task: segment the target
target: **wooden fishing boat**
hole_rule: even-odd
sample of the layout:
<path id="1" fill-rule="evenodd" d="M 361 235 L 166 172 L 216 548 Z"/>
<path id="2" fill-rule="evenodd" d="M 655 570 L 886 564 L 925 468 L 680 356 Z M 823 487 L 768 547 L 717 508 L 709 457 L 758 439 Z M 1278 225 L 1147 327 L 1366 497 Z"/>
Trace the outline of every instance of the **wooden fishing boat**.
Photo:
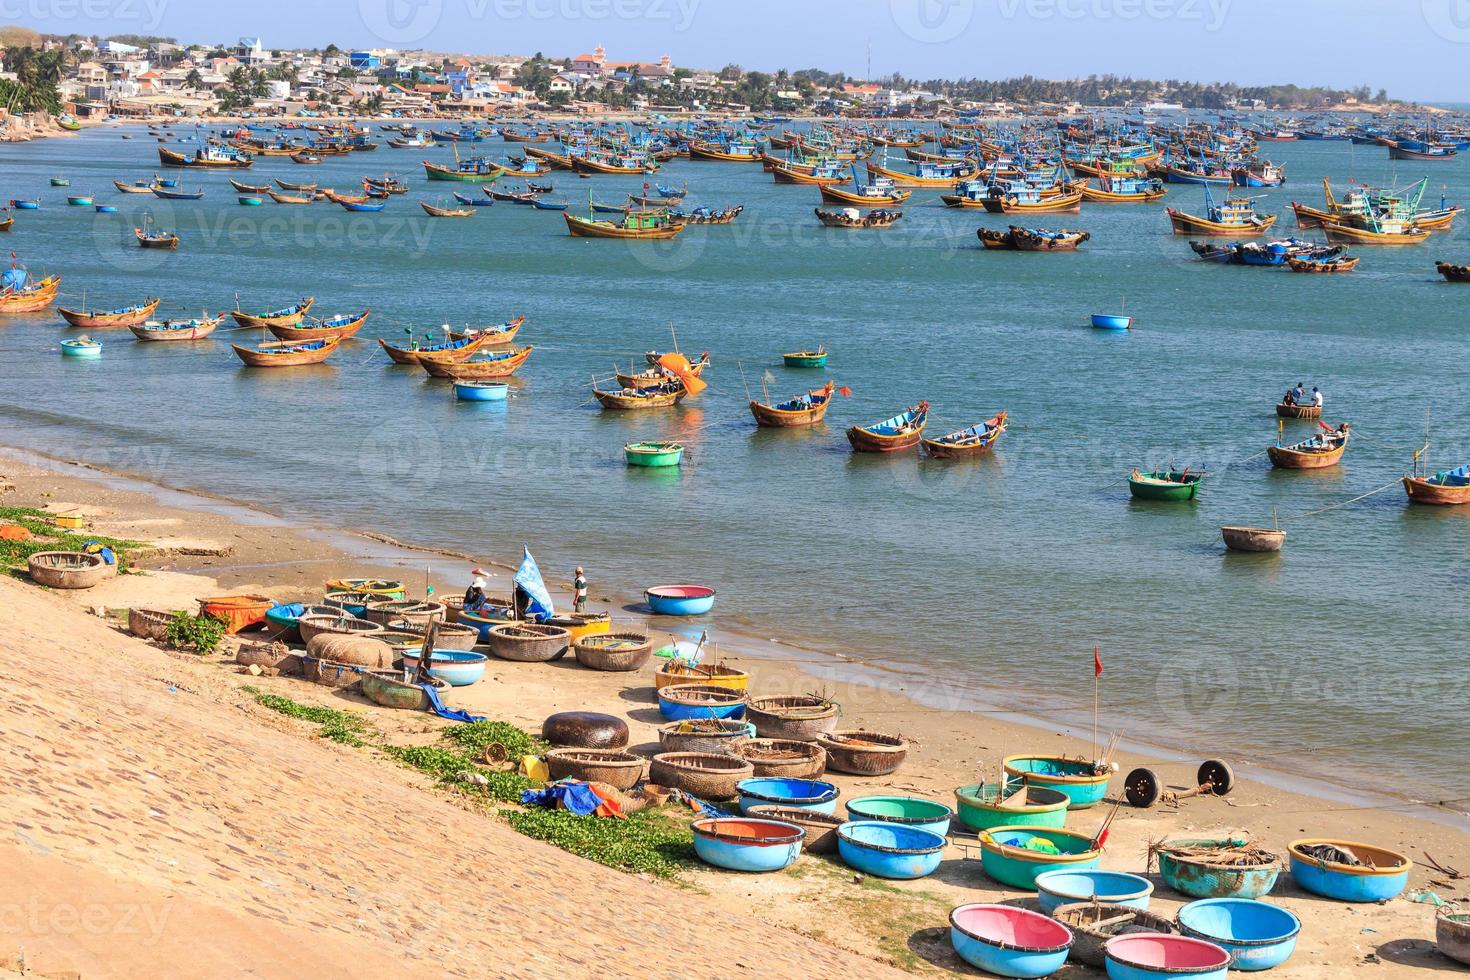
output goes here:
<path id="1" fill-rule="evenodd" d="M 14 217 L 9 215 L 5 215 L 0 217 L 0 232 L 10 232 L 14 224 Z"/>
<path id="2" fill-rule="evenodd" d="M 275 203 L 293 205 L 305 205 L 313 203 L 316 199 L 314 196 L 306 196 L 280 193 L 275 191 L 268 191 L 267 194 Z"/>
<path id="3" fill-rule="evenodd" d="M 1168 192 L 1162 181 L 1150 178 L 1124 177 L 1111 174 L 1097 177 L 1098 186 L 1094 187 L 1089 178 L 1069 185 L 1082 195 L 1083 200 L 1089 203 L 1148 203 L 1163 198 Z"/>
<path id="4" fill-rule="evenodd" d="M 15 314 L 37 312 L 49 306 L 55 299 L 61 279 L 60 275 L 53 275 L 17 288 L 13 287 L 0 289 L 0 314 Z"/>
<path id="5" fill-rule="evenodd" d="M 1319 420 L 1322 415 L 1322 408 L 1314 404 L 1299 404 L 1283 401 L 1276 404 L 1276 413 L 1278 417 L 1308 420 Z"/>
<path id="6" fill-rule="evenodd" d="M 593 395 L 604 408 L 618 410 L 643 410 L 672 407 L 685 398 L 689 391 L 676 379 L 672 379 L 668 384 L 655 388 L 621 389 L 614 392 L 593 387 Z"/>
<path id="7" fill-rule="evenodd" d="M 563 153 L 559 153 L 537 146 L 525 146 L 524 151 L 527 156 L 545 161 L 557 169 L 570 170 L 574 169 L 571 157 Z"/>
<path id="8" fill-rule="evenodd" d="M 1196 235 L 1216 237 L 1252 237 L 1269 229 L 1277 219 L 1276 215 L 1261 216 L 1256 212 L 1250 199 L 1227 197 L 1222 204 L 1216 205 L 1207 185 L 1204 216 L 1193 215 L 1173 208 L 1166 208 L 1175 235 Z"/>
<path id="9" fill-rule="evenodd" d="M 872 209 L 865 214 L 854 208 L 848 208 L 838 211 L 830 211 L 817 208 L 813 211 L 823 226 L 833 228 L 856 229 L 881 229 L 890 227 L 902 217 L 902 212 L 882 209 Z"/>
<path id="10" fill-rule="evenodd" d="M 232 348 L 245 365 L 253 367 L 287 367 L 322 363 L 335 351 L 341 342 L 341 338 L 328 338 L 304 343 L 285 341 L 264 343 L 255 348 L 232 344 Z"/>
<path id="11" fill-rule="evenodd" d="M 820 388 L 812 389 L 783 402 L 772 404 L 763 403 L 753 400 L 749 401 L 749 408 L 758 426 L 787 428 L 815 425 L 823 420 L 830 405 L 835 390 L 835 383 L 830 381 Z"/>
<path id="12" fill-rule="evenodd" d="M 386 340 L 379 338 L 378 342 L 394 363 L 408 365 L 420 364 L 427 360 L 441 363 L 465 361 L 487 342 L 484 338 L 470 337 L 462 340 L 450 340 L 445 343 L 404 348 L 389 344 Z"/>
<path id="13" fill-rule="evenodd" d="M 1277 528 L 1260 528 L 1240 526 L 1225 526 L 1221 528 L 1222 539 L 1228 550 L 1244 552 L 1272 552 L 1281 550 L 1287 535 L 1287 531 Z"/>
<path id="14" fill-rule="evenodd" d="M 1144 472 L 1134 468 L 1128 478 L 1130 494 L 1135 499 L 1176 502 L 1195 499 L 1205 472 L 1191 472 L 1187 467 L 1184 471 L 1165 470 Z"/>
<path id="15" fill-rule="evenodd" d="M 1303 229 L 1313 229 L 1320 228 L 1324 221 L 1337 221 L 1338 215 L 1332 211 L 1320 209 L 1297 202 L 1291 202 L 1291 207 L 1296 217 L 1298 228 Z"/>
<path id="16" fill-rule="evenodd" d="M 1324 220 L 1321 225 L 1329 242 L 1348 244 L 1401 246 L 1420 244 L 1427 240 L 1431 232 L 1414 225 L 1405 226 L 1394 230 L 1376 230 L 1369 228 L 1362 228 Z"/>
<path id="17" fill-rule="evenodd" d="M 452 196 L 457 202 L 464 206 L 473 208 L 490 207 L 494 205 L 495 199 L 486 194 L 478 198 L 463 194 L 457 191 L 452 191 Z"/>
<path id="18" fill-rule="evenodd" d="M 222 313 L 214 317 L 205 317 L 180 321 L 170 320 L 155 321 L 150 320 L 138 325 L 131 325 L 127 328 L 140 340 L 153 342 L 190 341 L 207 338 L 223 322 L 224 314 Z"/>
<path id="19" fill-rule="evenodd" d="M 932 458 L 945 459 L 971 457 L 988 453 L 1006 430 L 1007 413 L 1002 411 L 985 422 L 932 439 L 922 439 L 921 444 L 924 451 Z"/>
<path id="20" fill-rule="evenodd" d="M 460 340 L 478 337 L 485 337 L 485 346 L 491 346 L 508 344 L 512 342 L 525 321 L 526 317 L 522 315 L 504 323 L 480 328 L 468 328 L 460 332 L 451 331 L 448 336 L 452 340 Z"/>
<path id="21" fill-rule="evenodd" d="M 636 373 L 619 371 L 615 373 L 616 380 L 625 388 L 648 388 L 659 387 L 666 384 L 675 376 L 667 370 L 656 365 L 645 371 Z M 689 367 L 695 377 L 699 377 L 710 364 L 710 356 L 708 352 L 703 352 L 698 360 L 693 361 Z"/>
<path id="22" fill-rule="evenodd" d="M 368 195 L 347 195 L 339 194 L 331 189 L 322 189 L 322 195 L 329 201 L 340 204 L 366 204 L 369 200 Z"/>
<path id="23" fill-rule="evenodd" d="M 193 191 L 178 190 L 156 185 L 150 188 L 152 195 L 165 200 L 198 200 L 203 198 L 204 194 L 203 187 Z"/>
<path id="24" fill-rule="evenodd" d="M 179 239 L 176 233 L 169 231 L 153 231 L 135 227 L 134 232 L 140 247 L 151 249 L 176 250 L 179 244 Z"/>
<path id="25" fill-rule="evenodd" d="M 127 194 L 151 194 L 156 184 L 152 181 L 136 181 L 128 183 L 114 179 L 113 183 L 116 189 L 121 192 Z"/>
<path id="26" fill-rule="evenodd" d="M 190 157 L 161 146 L 157 148 L 160 161 L 164 166 L 236 169 L 244 169 L 253 166 L 253 158 L 247 154 L 214 146 L 197 149 L 194 156 Z"/>
<path id="27" fill-rule="evenodd" d="M 506 173 L 506 168 L 484 158 L 472 158 L 456 162 L 455 166 L 447 166 L 421 161 L 426 173 L 427 179 L 441 181 L 480 182 L 494 179 Z"/>
<path id="28" fill-rule="evenodd" d="M 267 327 L 278 339 L 286 341 L 303 341 L 330 338 L 345 339 L 353 336 L 361 329 L 369 315 L 370 310 L 366 309 L 359 313 L 345 313 L 326 318 L 315 318 L 305 319 L 296 325 L 275 324 Z"/>
<path id="29" fill-rule="evenodd" d="M 984 246 L 989 249 L 1006 249 L 1037 252 L 1060 251 L 1074 251 L 1091 236 L 1088 232 L 1067 229 L 1053 230 L 1010 226 L 1004 233 L 984 228 L 978 229 L 977 233 Z"/>
<path id="30" fill-rule="evenodd" d="M 1334 466 L 1339 463 L 1346 449 L 1350 433 L 1349 423 L 1342 423 L 1336 430 L 1319 421 L 1318 425 L 1325 431 L 1309 439 L 1290 445 L 1276 445 L 1267 447 L 1268 457 L 1274 467 L 1286 469 L 1316 469 Z"/>
<path id="31" fill-rule="evenodd" d="M 658 170 L 658 165 L 652 161 L 642 157 L 618 155 L 584 155 L 575 153 L 570 155 L 572 169 L 578 173 L 591 174 L 638 174 L 653 173 Z"/>
<path id="32" fill-rule="evenodd" d="M 957 181 L 972 178 L 978 173 L 978 166 L 967 160 L 954 160 L 943 163 L 928 161 L 918 162 L 914 173 L 890 169 L 872 162 L 866 163 L 867 172 L 871 178 L 887 178 L 899 187 L 947 189 L 953 186 Z"/>
<path id="33" fill-rule="evenodd" d="M 723 225 L 731 224 L 743 211 L 743 205 L 716 209 L 701 207 L 687 211 L 674 209 L 668 210 L 669 219 L 676 224 Z"/>
<path id="34" fill-rule="evenodd" d="M 730 162 L 761 162 L 762 156 L 758 149 L 752 144 L 711 143 L 693 139 L 689 144 L 688 152 L 691 160 L 721 161 Z"/>
<path id="35" fill-rule="evenodd" d="M 583 218 L 563 211 L 570 235 L 577 237 L 654 240 L 664 240 L 676 238 L 687 226 L 672 222 L 666 212 L 630 212 L 624 212 L 623 220 L 619 222 Z"/>
<path id="36" fill-rule="evenodd" d="M 854 451 L 876 453 L 894 452 L 913 448 L 920 442 L 927 419 L 928 401 L 922 401 L 909 409 L 888 419 L 866 426 L 854 425 L 847 430 L 847 437 Z"/>
<path id="37" fill-rule="evenodd" d="M 1436 261 L 1436 270 L 1447 282 L 1470 283 L 1470 265 L 1461 265 L 1438 261 Z"/>
<path id="38" fill-rule="evenodd" d="M 298 152 L 288 154 L 292 162 L 299 165 L 317 165 L 323 162 L 322 156 L 314 153 Z"/>
<path id="39" fill-rule="evenodd" d="M 1401 478 L 1410 503 L 1429 505 L 1461 505 L 1470 504 L 1470 466 L 1465 465 L 1449 470 L 1427 475 L 1420 472 L 1420 455 L 1416 452 L 1414 472 Z"/>
<path id="40" fill-rule="evenodd" d="M 314 303 L 314 297 L 309 296 L 288 307 L 257 315 L 246 313 L 237 308 L 229 313 L 241 328 L 268 328 L 274 326 L 292 326 L 300 323 Z"/>
<path id="41" fill-rule="evenodd" d="M 261 185 L 256 185 L 243 182 L 232 178 L 228 178 L 229 182 L 236 191 L 245 194 L 252 194 L 256 195 L 268 193 L 271 188 L 269 184 Z"/>
<path id="42" fill-rule="evenodd" d="M 476 214 L 476 209 L 472 207 L 464 208 L 453 208 L 437 207 L 421 201 L 420 206 L 430 217 L 468 217 Z"/>
<path id="43" fill-rule="evenodd" d="M 775 183 L 784 184 L 827 185 L 839 186 L 851 183 L 852 179 L 850 175 L 833 172 L 829 169 L 815 168 L 811 165 L 804 165 L 782 160 L 774 160 L 767 166 Z"/>
<path id="44" fill-rule="evenodd" d="M 458 381 L 475 381 L 499 379 L 511 376 L 525 363 L 534 349 L 530 344 L 518 349 L 481 355 L 473 359 L 456 361 L 420 360 L 419 364 L 430 376 Z"/>
<path id="45" fill-rule="evenodd" d="M 1039 194 L 1035 200 L 1028 200 L 1012 193 L 990 194 L 981 199 L 980 203 L 988 212 L 1009 214 L 1024 213 L 1077 213 L 1081 211 L 1082 194 L 1079 190 L 1048 196 Z M 952 195 L 941 195 L 941 199 L 948 205 Z"/>
<path id="46" fill-rule="evenodd" d="M 1353 271 L 1361 260 L 1357 257 L 1340 256 L 1315 258 L 1307 256 L 1287 256 L 1286 263 L 1292 272 L 1301 273 L 1343 273 Z"/>
<path id="47" fill-rule="evenodd" d="M 122 328 L 136 325 L 148 320 L 161 302 L 160 298 L 149 298 L 140 303 L 109 311 L 81 311 L 58 307 L 57 313 L 72 327 L 88 329 Z"/>
<path id="48" fill-rule="evenodd" d="M 318 188 L 318 184 L 314 182 L 303 183 L 289 182 L 276 178 L 275 183 L 283 190 L 295 192 L 315 192 Z M 269 190 L 268 184 L 266 190 Z"/>

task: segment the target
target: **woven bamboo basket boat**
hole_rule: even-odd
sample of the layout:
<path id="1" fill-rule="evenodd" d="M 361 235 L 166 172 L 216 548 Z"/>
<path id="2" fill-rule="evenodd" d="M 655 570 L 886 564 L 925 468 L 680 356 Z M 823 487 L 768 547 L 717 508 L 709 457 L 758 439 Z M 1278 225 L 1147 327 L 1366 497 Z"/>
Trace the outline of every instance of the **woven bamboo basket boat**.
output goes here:
<path id="1" fill-rule="evenodd" d="M 471 650 L 479 640 L 479 631 L 474 626 L 447 622 L 440 622 L 436 633 L 435 648 L 444 649 Z M 427 631 L 427 627 L 408 621 L 395 619 L 388 622 L 385 627 L 391 631 L 414 636 L 421 642 Z"/>
<path id="2" fill-rule="evenodd" d="M 545 757 L 552 780 L 572 778 L 588 782 L 605 782 L 620 790 L 628 790 L 637 784 L 643 775 L 644 759 L 620 749 L 557 748 L 546 751 Z"/>
<path id="3" fill-rule="evenodd" d="M 643 667 L 652 655 L 652 641 L 647 635 L 636 632 L 617 632 L 588 635 L 574 640 L 572 646 L 575 657 L 582 666 L 601 671 L 620 672 L 636 671 Z"/>
<path id="4" fill-rule="evenodd" d="M 366 668 L 332 662 L 307 655 L 300 655 L 303 676 L 307 681 L 335 689 L 345 688 L 359 682 Z"/>
<path id="5" fill-rule="evenodd" d="M 748 690 L 751 675 L 743 670 L 721 664 L 690 665 L 679 661 L 670 661 L 655 674 L 656 690 L 675 684 L 699 684 L 722 687 L 743 692 Z"/>
<path id="6" fill-rule="evenodd" d="M 457 623 L 459 614 L 462 610 L 463 606 L 463 596 L 455 597 L 451 596 L 439 601 L 445 608 L 445 621 L 451 623 Z"/>
<path id="7" fill-rule="evenodd" d="M 322 614 L 311 614 L 299 617 L 298 626 L 303 642 L 309 644 L 314 637 L 324 635 L 370 636 L 386 632 L 381 624 L 370 622 L 345 614 L 337 616 Z"/>
<path id="8" fill-rule="evenodd" d="M 1138 932 L 1152 932 L 1164 934 L 1177 934 L 1177 930 L 1167 918 L 1143 909 L 1095 901 L 1064 904 L 1053 911 L 1052 916 L 1072 930 L 1075 939 L 1068 956 L 1080 963 L 1100 968 L 1105 966 L 1104 945 L 1126 929 L 1130 934 Z"/>
<path id="9" fill-rule="evenodd" d="M 174 617 L 173 613 L 161 610 L 138 608 L 130 608 L 128 614 L 128 627 L 131 634 L 137 637 L 161 642 L 166 639 L 167 627 Z"/>
<path id="10" fill-rule="evenodd" d="M 840 712 L 840 706 L 836 703 L 814 695 L 791 695 L 754 699 L 747 705 L 747 718 L 756 726 L 758 734 L 764 738 L 812 741 L 835 729 Z"/>
<path id="11" fill-rule="evenodd" d="M 32 554 L 28 559 L 28 571 L 32 580 L 41 585 L 58 589 L 88 589 L 97 585 L 112 573 L 113 567 L 107 564 L 101 556 L 69 551 L 49 551 Z"/>
<path id="12" fill-rule="evenodd" d="M 568 651 L 570 642 L 570 631 L 560 627 L 526 623 L 508 623 L 490 628 L 488 644 L 495 657 L 505 660 L 521 662 L 549 662 L 560 658 Z"/>
<path id="13" fill-rule="evenodd" d="M 573 641 L 591 635 L 610 632 L 612 622 L 611 615 L 607 613 L 574 613 L 554 617 L 546 621 L 546 625 L 557 626 L 568 630 Z M 506 600 L 503 605 L 510 605 L 510 601 Z"/>
<path id="14" fill-rule="evenodd" d="M 736 754 L 752 765 L 756 778 L 768 778 L 814 779 L 825 773 L 827 762 L 826 750 L 813 742 L 784 739 L 756 738 L 749 740 L 736 750 Z"/>
<path id="15" fill-rule="evenodd" d="M 734 799 L 738 794 L 737 783 L 754 775 L 754 767 L 748 762 L 730 754 L 676 752 L 655 754 L 649 768 L 649 780 L 658 785 L 681 790 L 701 799 L 714 800 Z"/>
<path id="16" fill-rule="evenodd" d="M 845 817 L 805 809 L 784 807 L 776 805 L 751 806 L 747 812 L 749 816 L 775 820 L 796 825 L 802 828 L 806 834 L 802 844 L 802 852 L 807 853 L 825 854 L 835 852 L 838 844 L 837 828 L 845 822 Z"/>
<path id="17" fill-rule="evenodd" d="M 360 676 L 362 693 L 370 700 L 383 707 L 410 710 L 428 710 L 430 706 L 429 698 L 418 683 L 404 680 L 405 672 L 398 670 L 366 670 Z M 445 681 L 434 679 L 434 686 L 441 694 L 449 689 L 450 685 Z"/>
<path id="18" fill-rule="evenodd" d="M 426 628 L 428 623 L 435 621 L 442 621 L 445 617 L 445 607 L 439 602 L 421 602 L 409 600 L 383 600 L 369 603 L 366 607 L 364 618 L 371 622 L 375 622 L 386 627 L 391 621 L 401 621 L 416 625 L 421 629 Z"/>
<path id="19" fill-rule="evenodd" d="M 841 730 L 820 735 L 815 741 L 827 752 L 827 768 L 831 771 L 850 774 L 875 776 L 889 774 L 898 769 L 906 758 L 909 742 L 902 737 L 860 730 Z"/>
<path id="20" fill-rule="evenodd" d="M 731 719 L 693 719 L 681 721 L 673 721 L 659 727 L 660 747 L 666 752 L 686 752 L 732 754 L 753 737 L 751 727 L 746 721 Z"/>
<path id="21" fill-rule="evenodd" d="M 285 648 L 283 644 L 271 643 L 249 643 L 241 646 L 237 649 L 235 660 L 237 664 L 245 667 L 254 666 L 275 670 L 282 674 L 290 674 L 299 673 L 302 668 L 302 659 L 300 655 Z"/>
<path id="22" fill-rule="evenodd" d="M 376 602 L 385 601 L 383 596 L 375 593 L 334 590 L 325 593 L 322 601 L 323 605 L 334 606 L 357 615 L 353 610 L 360 610 L 365 614 L 367 605 Z"/>

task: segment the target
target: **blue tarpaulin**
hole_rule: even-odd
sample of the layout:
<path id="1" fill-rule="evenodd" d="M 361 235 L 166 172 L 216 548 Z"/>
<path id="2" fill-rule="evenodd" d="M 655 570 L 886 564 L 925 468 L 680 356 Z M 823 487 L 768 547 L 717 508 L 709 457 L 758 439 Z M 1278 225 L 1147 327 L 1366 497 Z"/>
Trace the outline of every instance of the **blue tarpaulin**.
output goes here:
<path id="1" fill-rule="evenodd" d="M 521 801 L 523 805 L 534 805 L 554 810 L 559 804 L 569 811 L 580 816 L 593 815 L 604 802 L 591 787 L 584 782 L 566 781 L 553 784 L 542 790 L 525 790 L 522 794 Z"/>
<path id="2" fill-rule="evenodd" d="M 528 548 L 523 548 L 523 559 L 514 577 L 514 583 L 517 589 L 527 597 L 526 612 L 527 617 L 536 621 L 542 621 L 554 615 L 553 603 L 538 567 Z"/>
<path id="3" fill-rule="evenodd" d="M 24 268 L 12 267 L 0 272 L 0 289 L 14 289 L 18 290 L 25 286 L 28 278 L 28 273 Z"/>
<path id="4" fill-rule="evenodd" d="M 438 692 L 432 684 L 419 685 L 424 692 L 434 713 L 440 717 L 451 720 L 467 723 L 472 723 L 484 721 L 484 717 L 474 715 L 462 709 L 452 709 L 446 706 L 440 698 Z"/>

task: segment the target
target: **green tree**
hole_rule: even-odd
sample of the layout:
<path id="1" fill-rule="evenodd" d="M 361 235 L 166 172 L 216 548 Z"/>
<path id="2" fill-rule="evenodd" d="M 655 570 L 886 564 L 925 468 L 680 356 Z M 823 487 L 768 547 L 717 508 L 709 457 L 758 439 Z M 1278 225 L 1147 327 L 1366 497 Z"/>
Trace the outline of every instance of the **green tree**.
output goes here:
<path id="1" fill-rule="evenodd" d="M 201 89 L 204 83 L 201 73 L 195 68 L 191 68 L 185 77 L 184 83 L 188 88 L 196 90 Z"/>

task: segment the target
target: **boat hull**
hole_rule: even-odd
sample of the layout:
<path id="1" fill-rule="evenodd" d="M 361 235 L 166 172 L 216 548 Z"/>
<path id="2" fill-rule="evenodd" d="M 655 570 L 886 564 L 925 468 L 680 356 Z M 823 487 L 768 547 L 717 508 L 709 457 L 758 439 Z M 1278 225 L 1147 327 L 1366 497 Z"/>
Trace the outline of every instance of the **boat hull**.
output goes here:
<path id="1" fill-rule="evenodd" d="M 124 328 L 142 324 L 148 320 L 162 301 L 158 297 L 144 302 L 141 306 L 124 312 L 94 313 L 58 308 L 57 312 L 72 327 L 90 329 Z"/>
<path id="2" fill-rule="evenodd" d="M 1260 553 L 1280 551 L 1288 534 L 1283 530 L 1235 526 L 1221 527 L 1222 540 L 1228 549 L 1234 551 Z"/>
<path id="3" fill-rule="evenodd" d="M 1272 446 L 1267 449 L 1268 457 L 1275 468 L 1299 470 L 1327 468 L 1338 465 L 1346 448 L 1346 443 L 1336 448 L 1323 452 L 1303 452 L 1287 447 Z"/>
<path id="4" fill-rule="evenodd" d="M 1433 483 L 1426 479 L 1406 475 L 1402 480 L 1409 502 L 1414 504 L 1452 506 L 1470 504 L 1470 486 L 1449 486 Z"/>

